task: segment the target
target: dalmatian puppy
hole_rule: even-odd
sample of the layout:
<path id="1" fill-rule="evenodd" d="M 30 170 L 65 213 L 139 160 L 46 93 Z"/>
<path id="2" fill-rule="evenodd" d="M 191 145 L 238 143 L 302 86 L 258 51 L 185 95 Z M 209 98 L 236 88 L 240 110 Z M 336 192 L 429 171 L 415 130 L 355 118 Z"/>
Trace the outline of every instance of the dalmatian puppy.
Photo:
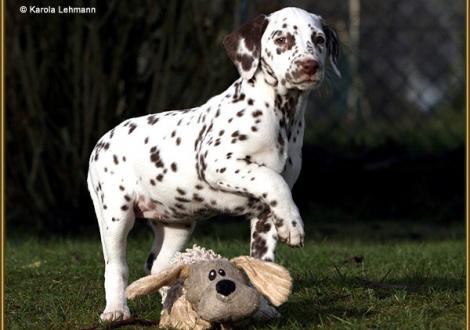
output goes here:
<path id="1" fill-rule="evenodd" d="M 163 112 L 126 120 L 105 134 L 98 142 L 91 154 L 87 181 L 99 225 L 105 264 L 106 307 L 101 316 L 102 321 L 111 321 L 130 317 L 125 296 L 128 274 L 126 259 L 127 236 L 136 218 L 148 218 L 155 236 L 145 267 L 148 273 L 156 274 L 168 267 L 170 258 L 185 246 L 197 222 L 218 214 L 246 215 L 251 221 L 251 256 L 273 262 L 277 239 L 293 247 L 303 247 L 304 233 L 303 222 L 291 194 L 291 189 L 298 177 L 301 166 L 301 149 L 305 125 L 304 121 L 307 93 L 322 83 L 327 57 L 337 75 L 338 43 L 336 33 L 326 25 L 321 17 L 298 8 L 286 8 L 266 16 L 262 14 L 225 37 L 223 44 L 229 57 L 233 61 L 241 76 L 226 90 L 200 106 L 185 110 Z"/>

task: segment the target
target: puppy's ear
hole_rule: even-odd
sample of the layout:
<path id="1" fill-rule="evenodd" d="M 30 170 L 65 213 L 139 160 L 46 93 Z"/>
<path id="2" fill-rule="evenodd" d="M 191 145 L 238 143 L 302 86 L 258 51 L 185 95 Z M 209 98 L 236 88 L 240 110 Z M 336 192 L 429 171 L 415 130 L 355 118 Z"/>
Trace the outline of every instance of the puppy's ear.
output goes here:
<path id="1" fill-rule="evenodd" d="M 188 278 L 190 271 L 189 266 L 185 265 L 181 265 L 166 270 L 158 274 L 146 276 L 137 280 L 128 286 L 126 290 L 126 297 L 129 299 L 133 299 L 137 297 L 155 292 L 163 286 L 170 285 L 176 281 L 181 278 Z"/>
<path id="2" fill-rule="evenodd" d="M 287 269 L 273 262 L 268 262 L 246 256 L 242 256 L 231 259 L 231 263 L 245 272 L 253 286 L 275 306 L 279 306 L 286 301 L 291 292 L 292 286 L 292 279 Z"/>
<path id="3" fill-rule="evenodd" d="M 261 38 L 265 30 L 268 23 L 268 18 L 264 15 L 259 15 L 254 19 L 244 24 L 237 30 L 224 37 L 223 44 L 229 57 L 234 63 L 242 78 L 247 79 L 251 79 L 256 71 L 258 67 L 261 54 Z"/>
<path id="4" fill-rule="evenodd" d="M 338 77 L 341 77 L 341 74 L 338 68 L 339 48 L 339 42 L 337 34 L 334 28 L 328 26 L 322 19 L 322 28 L 325 34 L 326 38 L 326 47 L 329 55 L 330 63 L 334 71 Z"/>

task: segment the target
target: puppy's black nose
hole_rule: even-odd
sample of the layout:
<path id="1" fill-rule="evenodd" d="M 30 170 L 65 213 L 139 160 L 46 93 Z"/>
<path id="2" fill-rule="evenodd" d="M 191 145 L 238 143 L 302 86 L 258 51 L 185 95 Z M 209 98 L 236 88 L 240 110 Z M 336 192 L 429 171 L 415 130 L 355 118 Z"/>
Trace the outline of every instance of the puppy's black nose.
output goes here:
<path id="1" fill-rule="evenodd" d="M 236 288 L 235 284 L 233 281 L 224 279 L 216 283 L 216 289 L 217 293 L 227 296 L 231 294 Z"/>

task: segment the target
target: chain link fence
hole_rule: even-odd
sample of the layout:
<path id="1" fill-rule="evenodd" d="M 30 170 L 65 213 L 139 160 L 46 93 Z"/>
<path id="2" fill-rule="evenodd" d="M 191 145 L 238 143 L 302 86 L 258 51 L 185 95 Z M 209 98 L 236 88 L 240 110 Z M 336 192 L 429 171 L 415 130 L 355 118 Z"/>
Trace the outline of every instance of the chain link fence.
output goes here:
<path id="1" fill-rule="evenodd" d="M 312 93 L 307 119 L 306 146 L 322 146 L 341 153 L 350 150 L 369 150 L 390 144 L 403 146 L 410 153 L 437 154 L 464 147 L 465 130 L 465 1 L 414 0 L 364 1 L 359 0 L 313 1 L 217 1 L 187 0 L 163 2 L 147 1 L 130 1 L 122 2 L 110 0 L 105 2 L 91 1 L 97 9 L 96 15 L 29 15 L 19 13 L 17 3 L 8 0 L 6 20 L 6 57 L 7 181 L 8 217 L 15 221 L 29 219 L 70 223 L 70 210 L 81 210 L 77 216 L 94 222 L 85 182 L 88 158 L 94 144 L 102 134 L 125 118 L 163 110 L 183 108 L 200 104 L 229 85 L 237 76 L 221 45 L 222 38 L 236 26 L 259 13 L 268 13 L 286 6 L 297 6 L 318 14 L 337 30 L 341 41 L 340 80 L 329 73 L 323 87 Z"/>
<path id="2" fill-rule="evenodd" d="M 431 152 L 455 148 L 463 144 L 465 132 L 465 2 L 452 2 L 430 1 L 370 1 L 350 0 L 329 2 L 322 7 L 321 3 L 310 4 L 311 9 L 320 13 L 336 27 L 342 41 L 343 55 L 341 65 L 343 76 L 340 80 L 332 79 L 330 87 L 333 92 L 313 94 L 309 119 L 311 123 L 311 142 L 320 137 L 331 139 L 348 144 L 352 141 L 369 146 L 377 146 L 391 140 L 415 149 Z"/>

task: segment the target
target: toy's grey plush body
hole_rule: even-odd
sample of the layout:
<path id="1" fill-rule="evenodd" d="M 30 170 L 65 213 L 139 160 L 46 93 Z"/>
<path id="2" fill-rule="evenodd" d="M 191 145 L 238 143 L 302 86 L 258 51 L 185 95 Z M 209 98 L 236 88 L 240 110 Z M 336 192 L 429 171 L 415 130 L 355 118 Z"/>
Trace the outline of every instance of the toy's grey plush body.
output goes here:
<path id="1" fill-rule="evenodd" d="M 240 322 L 265 321 L 279 317 L 279 313 L 269 303 L 277 306 L 283 303 L 290 293 L 292 282 L 288 271 L 275 263 L 261 261 L 250 257 L 241 257 L 235 258 L 230 261 L 210 251 L 195 246 L 173 259 L 174 266 L 168 270 L 157 275 L 150 275 L 138 280 L 130 285 L 127 290 L 127 296 L 131 299 L 141 295 L 157 291 L 166 285 L 171 285 L 163 293 L 163 308 L 159 326 L 184 330 L 189 329 L 211 329 L 215 324 L 219 324 L 228 329 L 233 324 L 240 324 Z"/>

